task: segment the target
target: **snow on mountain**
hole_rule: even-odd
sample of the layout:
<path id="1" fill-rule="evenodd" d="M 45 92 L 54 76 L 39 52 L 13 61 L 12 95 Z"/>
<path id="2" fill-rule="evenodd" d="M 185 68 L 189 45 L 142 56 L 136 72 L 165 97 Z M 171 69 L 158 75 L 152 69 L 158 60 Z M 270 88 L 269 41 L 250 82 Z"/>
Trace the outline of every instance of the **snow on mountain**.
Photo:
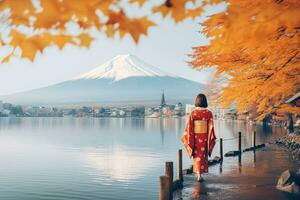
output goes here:
<path id="1" fill-rule="evenodd" d="M 130 77 L 159 77 L 168 76 L 175 77 L 177 76 L 165 72 L 146 63 L 133 55 L 127 54 L 125 55 L 119 55 L 115 57 L 107 62 L 94 69 L 75 78 L 72 80 L 89 79 L 98 79 L 105 78 L 110 79 L 114 81 L 118 81 Z"/>
<path id="2" fill-rule="evenodd" d="M 159 104 L 163 89 L 168 103 L 174 103 L 178 102 L 187 103 L 191 103 L 196 95 L 204 90 L 207 86 L 166 72 L 147 64 L 135 56 L 131 55 L 120 55 L 96 68 L 73 79 L 38 89 L 28 91 L 0 97 L 2 101 L 18 104 L 39 105 L 74 104 L 112 104 Z"/>

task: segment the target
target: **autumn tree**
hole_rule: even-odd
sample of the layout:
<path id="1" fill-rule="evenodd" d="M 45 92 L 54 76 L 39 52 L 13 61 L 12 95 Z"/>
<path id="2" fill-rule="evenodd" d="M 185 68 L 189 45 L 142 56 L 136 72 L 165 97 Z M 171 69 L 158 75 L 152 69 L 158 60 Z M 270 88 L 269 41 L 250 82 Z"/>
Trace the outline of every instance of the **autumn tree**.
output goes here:
<path id="1" fill-rule="evenodd" d="M 161 14 L 165 17 L 170 15 L 177 23 L 187 18 L 199 16 L 203 9 L 204 4 L 191 0 L 162 1 L 158 4 L 153 4 L 149 1 L 143 0 L 64 0 L 40 0 L 36 1 L 28 0 L 0 0 L 0 47 L 9 47 L 11 51 L 3 58 L 2 62 L 7 62 L 14 56 L 27 58 L 33 61 L 37 53 L 43 53 L 44 49 L 50 46 L 56 46 L 62 49 L 65 45 L 69 44 L 82 47 L 89 47 L 94 38 L 92 33 L 96 32 L 104 34 L 108 37 L 114 37 L 118 35 L 122 38 L 128 34 L 137 43 L 142 35 L 147 35 L 148 28 L 157 24 L 148 17 L 152 14 Z M 150 4 L 150 9 L 144 11 L 144 16 L 135 16 L 129 13 L 128 7 L 133 6 L 139 6 L 142 11 L 145 3 Z"/>
<path id="2" fill-rule="evenodd" d="M 300 1 L 296 0 L 262 0 L 252 1 L 226 0 L 228 6 L 226 11 L 213 15 L 202 24 L 204 27 L 203 33 L 207 35 L 211 40 L 209 45 L 196 47 L 194 49 L 191 63 L 194 68 L 207 68 L 212 67 L 216 68 L 216 76 L 226 76 L 228 80 L 219 94 L 219 101 L 226 107 L 235 102 L 239 111 L 244 112 L 253 109 L 259 114 L 258 119 L 262 119 L 268 115 L 277 112 L 284 112 L 299 113 L 300 109 L 286 104 L 286 100 L 292 96 L 300 90 L 300 11 Z"/>
<path id="3" fill-rule="evenodd" d="M 48 46 L 56 46 L 61 49 L 68 44 L 88 48 L 93 40 L 93 32 L 104 34 L 108 37 L 114 37 L 118 35 L 122 38 L 127 34 L 137 43 L 142 35 L 146 35 L 150 27 L 154 26 L 158 23 L 150 17 L 157 14 L 171 18 L 176 22 L 180 22 L 188 18 L 194 18 L 201 15 L 207 6 L 222 2 L 227 4 L 225 11 L 210 16 L 201 23 L 203 32 L 210 40 L 209 45 L 195 47 L 191 57 L 191 66 L 198 69 L 216 67 L 216 76 L 226 77 L 226 83 L 222 84 L 223 89 L 219 92 L 217 101 L 227 106 L 236 101 L 238 110 L 242 112 L 254 108 L 259 114 L 261 119 L 270 113 L 279 112 L 287 112 L 300 113 L 299 108 L 292 107 L 284 102 L 299 90 L 300 71 L 299 67 L 300 25 L 300 0 L 257 0 L 253 1 L 239 0 L 162 0 L 155 4 L 151 1 L 141 0 L 41 0 L 34 1 L 30 0 L 0 0 L 0 48 L 9 48 L 10 52 L 3 58 L 2 62 L 7 62 L 14 56 L 27 58 L 33 61 L 37 53 L 42 53 Z M 127 10 L 128 6 L 138 6 L 144 15 L 135 16 Z"/>

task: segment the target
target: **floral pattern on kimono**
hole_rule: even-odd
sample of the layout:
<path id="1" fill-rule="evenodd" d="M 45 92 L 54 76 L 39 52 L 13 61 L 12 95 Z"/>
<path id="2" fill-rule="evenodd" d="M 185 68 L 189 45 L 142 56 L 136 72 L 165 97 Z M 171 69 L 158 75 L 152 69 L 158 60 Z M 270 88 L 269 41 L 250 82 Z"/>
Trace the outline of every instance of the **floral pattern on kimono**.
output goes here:
<path id="1" fill-rule="evenodd" d="M 208 172 L 208 156 L 211 156 L 215 143 L 216 137 L 214 131 L 213 121 L 213 117 L 212 112 L 205 108 L 196 107 L 190 114 L 186 124 L 185 130 L 184 134 L 181 139 L 186 149 L 189 156 L 193 158 L 193 171 L 200 174 Z"/>

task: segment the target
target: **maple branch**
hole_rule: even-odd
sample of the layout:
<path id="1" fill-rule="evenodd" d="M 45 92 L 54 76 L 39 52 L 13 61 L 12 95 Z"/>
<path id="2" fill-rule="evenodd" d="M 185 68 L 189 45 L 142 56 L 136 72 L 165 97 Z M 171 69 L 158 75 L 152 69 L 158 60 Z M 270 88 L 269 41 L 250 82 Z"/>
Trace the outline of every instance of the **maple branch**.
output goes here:
<path id="1" fill-rule="evenodd" d="M 287 76 L 292 77 L 296 77 L 300 75 L 300 73 L 296 73 L 294 74 L 286 74 Z"/>
<path id="2" fill-rule="evenodd" d="M 265 79 L 265 81 L 269 79 L 276 73 L 280 71 L 284 68 L 296 57 L 299 52 L 300 51 L 296 51 L 296 53 L 289 58 L 281 67 L 280 65 L 280 68 L 272 73 Z"/>

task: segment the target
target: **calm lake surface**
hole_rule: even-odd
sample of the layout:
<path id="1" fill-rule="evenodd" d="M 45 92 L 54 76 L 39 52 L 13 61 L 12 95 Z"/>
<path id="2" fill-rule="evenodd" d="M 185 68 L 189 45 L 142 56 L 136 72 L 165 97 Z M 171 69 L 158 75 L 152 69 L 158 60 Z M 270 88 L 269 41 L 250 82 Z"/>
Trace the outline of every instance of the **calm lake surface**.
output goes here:
<path id="1" fill-rule="evenodd" d="M 32 200 L 41 199 L 112 199 L 116 200 L 129 199 L 133 200 L 148 199 L 158 199 L 159 176 L 164 174 L 164 161 L 176 161 L 176 153 L 179 148 L 183 148 L 180 140 L 185 124 L 185 118 L 167 118 L 163 119 L 149 118 L 142 118 L 138 119 L 132 118 L 0 118 L 0 199 L 11 200 L 28 199 Z M 257 133 L 257 144 L 268 142 L 270 139 L 278 137 L 284 134 L 284 130 L 278 127 L 267 128 L 257 125 L 248 125 L 244 122 L 230 121 L 215 121 L 216 136 L 229 139 L 237 136 L 238 130 L 243 133 L 242 147 L 251 146 L 251 133 L 254 129 Z M 237 140 L 226 140 L 224 144 L 224 152 L 237 149 Z M 184 151 L 184 168 L 188 167 L 191 163 Z M 219 155 L 218 142 L 213 154 Z M 226 165 L 223 170 L 226 170 Z"/>

